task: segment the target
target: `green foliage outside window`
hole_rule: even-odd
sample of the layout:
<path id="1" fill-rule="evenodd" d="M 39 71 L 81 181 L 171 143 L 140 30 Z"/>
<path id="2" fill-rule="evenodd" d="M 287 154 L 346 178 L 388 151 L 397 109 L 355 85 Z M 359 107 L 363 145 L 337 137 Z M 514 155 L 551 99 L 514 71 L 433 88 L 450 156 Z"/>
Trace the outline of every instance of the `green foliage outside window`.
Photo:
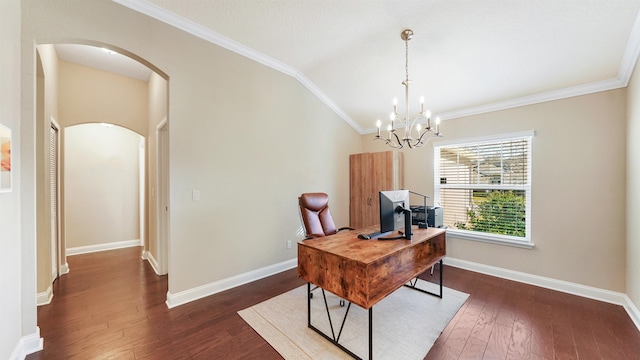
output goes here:
<path id="1" fill-rule="evenodd" d="M 488 192 L 478 191 L 474 191 L 473 196 L 473 200 L 474 206 L 467 211 L 468 219 L 467 223 L 456 222 L 454 226 L 459 229 L 514 236 L 525 237 L 526 233 L 525 223 L 525 197 L 518 191 L 494 191 Z"/>

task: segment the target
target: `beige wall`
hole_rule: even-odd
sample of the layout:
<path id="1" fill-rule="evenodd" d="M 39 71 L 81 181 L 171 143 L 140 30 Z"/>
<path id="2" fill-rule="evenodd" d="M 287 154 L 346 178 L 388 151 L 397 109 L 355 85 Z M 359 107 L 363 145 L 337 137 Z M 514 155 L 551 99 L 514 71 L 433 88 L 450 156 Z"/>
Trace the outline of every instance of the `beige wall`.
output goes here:
<path id="1" fill-rule="evenodd" d="M 148 100 L 147 82 L 142 81 L 63 61 L 59 61 L 59 68 L 60 74 L 59 99 L 60 125 L 64 127 L 85 123 L 109 123 L 118 125 L 134 131 L 143 136 L 147 136 Z"/>
<path id="2" fill-rule="evenodd" d="M 58 87 L 59 81 L 58 58 L 52 45 L 40 45 L 37 50 L 41 60 L 42 72 L 44 82 L 43 95 L 44 105 L 42 113 L 38 115 L 39 121 L 36 131 L 36 153 L 40 155 L 36 159 L 36 185 L 37 233 L 37 287 L 38 293 L 43 293 L 50 287 L 54 280 L 52 272 L 51 216 L 50 209 L 51 198 L 50 185 L 51 181 L 49 156 L 50 142 L 50 125 L 52 119 L 57 122 L 58 118 Z M 64 206 L 62 201 L 60 209 Z M 59 223 L 64 223 L 64 219 Z"/>
<path id="3" fill-rule="evenodd" d="M 157 148 L 156 129 L 163 121 L 167 119 L 168 107 L 167 96 L 168 84 L 166 80 L 156 73 L 152 73 L 148 83 L 149 105 L 149 114 L 148 133 L 146 146 L 147 158 L 147 187 L 146 195 L 148 207 L 147 210 L 147 235 L 145 243 L 145 247 L 151 257 L 151 261 L 162 261 L 166 265 L 166 259 L 159 259 L 157 236 L 157 206 L 158 192 L 156 154 Z M 166 269 L 156 269 L 156 271 L 163 273 Z"/>
<path id="4" fill-rule="evenodd" d="M 130 130 L 118 126 L 106 127 L 100 124 L 81 124 L 65 128 L 65 169 L 66 226 L 67 231 L 66 243 L 67 249 L 88 246 L 102 245 L 117 242 L 136 240 L 140 239 L 139 220 L 139 156 L 141 136 Z"/>
<path id="5" fill-rule="evenodd" d="M 626 244 L 626 284 L 627 286 L 626 293 L 637 308 L 640 308 L 640 140 L 640 95 L 640 73 L 636 64 L 636 69 L 630 82 L 628 89 L 628 117 L 626 141 L 627 145 L 627 172 L 626 187 L 627 191 L 626 224 L 627 235 Z"/>
<path id="6" fill-rule="evenodd" d="M 22 1 L 24 49 L 29 48 L 29 42 L 53 42 L 68 39 L 86 39 L 110 44 L 138 55 L 165 72 L 170 80 L 168 115 L 170 136 L 170 205 L 169 292 L 176 293 L 295 258 L 296 248 L 286 249 L 286 240 L 299 239 L 299 222 L 296 197 L 303 191 L 325 191 L 331 195 L 332 209 L 337 223 L 348 224 L 348 154 L 360 152 L 360 136 L 293 78 L 107 1 L 80 1 L 54 2 Z M 35 58 L 25 49 L 22 64 L 32 64 Z M 192 190 L 200 190 L 201 201 L 192 201 Z M 23 119 L 30 122 L 30 106 L 25 105 Z M 33 74 L 23 73 L 27 85 Z M 26 97 L 32 97 L 33 93 L 27 90 Z"/>
<path id="7" fill-rule="evenodd" d="M 108 123 L 118 125 L 121 129 L 114 127 L 111 132 L 120 132 L 127 135 L 127 129 L 145 137 L 148 133 L 149 99 L 148 83 L 146 82 L 59 60 L 59 83 L 58 92 L 60 115 L 58 121 L 63 129 L 65 148 L 68 144 L 67 133 L 74 125 L 93 123 Z M 67 248 L 104 244 L 112 242 L 136 240 L 141 236 L 137 219 L 133 224 L 130 212 L 135 209 L 134 213 L 138 215 L 139 207 L 138 202 L 139 196 L 137 184 L 131 183 L 116 188 L 120 191 L 117 203 L 111 201 L 117 198 L 104 198 L 104 191 L 99 191 L 94 195 L 78 192 L 83 188 L 76 183 L 81 170 L 74 164 L 70 164 L 69 160 L 79 163 L 94 161 L 104 154 L 89 158 L 82 156 L 77 158 L 79 154 L 75 151 L 80 141 L 74 140 L 74 150 L 64 149 L 65 178 L 62 184 L 66 191 L 62 192 L 61 197 L 72 202 L 64 207 L 64 215 L 74 212 L 63 224 L 65 244 Z M 82 199 L 88 198 L 97 200 L 90 205 L 92 210 L 82 212 Z M 92 236 L 82 224 L 90 224 L 104 230 L 96 233 Z M 114 208 L 123 203 L 130 204 L 120 213 L 121 217 L 117 219 Z M 100 226 L 105 220 L 122 226 L 108 228 Z M 107 186 L 96 178 L 92 185 Z M 98 216 L 99 209 L 106 214 L 105 218 Z M 66 178 L 70 170 L 74 176 L 71 180 Z M 129 134 L 120 140 L 132 138 L 133 134 Z M 130 160 L 138 161 L 137 153 Z M 125 167 L 123 162 L 112 166 Z M 108 132 L 101 135 L 108 136 Z M 91 152 L 82 151 L 83 154 Z"/>
<path id="8" fill-rule="evenodd" d="M 451 120 L 444 121 L 441 128 L 446 140 L 458 139 L 531 130 L 535 130 L 532 146 L 532 239 L 536 247 L 531 250 L 472 241 L 448 237 L 448 255 L 453 258 L 625 293 L 625 172 L 626 90 L 621 89 Z M 407 188 L 431 195 L 433 191 L 433 150 L 429 147 L 405 152 L 405 176 Z M 380 151 L 385 147 L 367 137 L 363 147 L 368 151 Z"/>
<path id="9" fill-rule="evenodd" d="M 37 293 L 45 293 L 53 281 L 51 270 L 51 248 L 49 204 L 51 200 L 49 168 L 49 122 L 53 117 L 60 127 L 59 154 L 65 154 L 65 128 L 72 125 L 93 122 L 106 122 L 118 124 L 143 134 L 147 134 L 147 86 L 145 82 L 70 63 L 59 60 L 52 44 L 40 44 L 37 49 L 42 62 L 43 88 L 43 105 L 42 114 L 37 113 L 36 140 L 36 178 L 37 254 L 38 259 L 37 274 Z M 62 265 L 66 265 L 66 246 L 70 247 L 95 244 L 92 239 L 79 240 L 77 230 L 70 245 L 66 243 L 67 236 L 66 205 L 66 195 L 64 190 L 65 178 L 65 156 L 59 156 L 60 182 L 59 212 L 60 220 L 60 239 L 61 245 L 58 249 Z M 130 239 L 124 238 L 113 241 L 138 239 L 136 235 Z"/>

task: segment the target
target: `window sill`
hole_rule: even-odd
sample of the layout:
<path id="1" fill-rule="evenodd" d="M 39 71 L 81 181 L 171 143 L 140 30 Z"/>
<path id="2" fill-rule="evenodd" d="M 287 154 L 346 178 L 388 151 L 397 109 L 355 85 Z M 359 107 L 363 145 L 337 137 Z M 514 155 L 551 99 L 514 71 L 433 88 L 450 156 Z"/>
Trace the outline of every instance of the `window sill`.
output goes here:
<path id="1" fill-rule="evenodd" d="M 479 234 L 474 232 L 457 230 L 453 229 L 447 229 L 447 236 L 449 236 L 461 239 L 488 243 L 500 245 L 510 246 L 528 249 L 532 249 L 536 246 L 531 242 L 523 240 L 515 240 L 510 238 L 506 236 L 497 235 L 493 234 Z"/>

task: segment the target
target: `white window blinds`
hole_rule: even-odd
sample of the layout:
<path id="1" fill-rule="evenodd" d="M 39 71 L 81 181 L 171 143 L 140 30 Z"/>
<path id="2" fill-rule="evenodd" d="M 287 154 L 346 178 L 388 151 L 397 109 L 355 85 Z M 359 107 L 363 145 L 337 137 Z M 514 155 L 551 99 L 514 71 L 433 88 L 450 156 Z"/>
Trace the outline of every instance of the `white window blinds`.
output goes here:
<path id="1" fill-rule="evenodd" d="M 530 241 L 530 202 L 531 144 L 532 134 L 528 133 L 484 140 L 463 141 L 453 144 L 435 145 L 435 201 L 443 208 L 444 216 L 443 222 L 451 231 L 472 234 L 480 234 L 505 238 L 518 241 Z"/>

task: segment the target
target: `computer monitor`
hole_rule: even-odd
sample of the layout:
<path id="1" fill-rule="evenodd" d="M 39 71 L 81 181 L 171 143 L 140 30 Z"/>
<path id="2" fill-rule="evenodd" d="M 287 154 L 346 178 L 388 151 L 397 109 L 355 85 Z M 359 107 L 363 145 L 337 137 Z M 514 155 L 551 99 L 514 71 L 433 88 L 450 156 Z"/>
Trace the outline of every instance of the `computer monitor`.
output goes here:
<path id="1" fill-rule="evenodd" d="M 410 239 L 411 233 L 411 218 L 409 198 L 409 190 L 391 190 L 387 191 L 379 191 L 380 211 L 380 233 L 386 233 L 392 231 L 398 231 L 402 228 L 406 238 Z M 408 230 L 407 227 L 407 217 L 408 219 Z"/>

